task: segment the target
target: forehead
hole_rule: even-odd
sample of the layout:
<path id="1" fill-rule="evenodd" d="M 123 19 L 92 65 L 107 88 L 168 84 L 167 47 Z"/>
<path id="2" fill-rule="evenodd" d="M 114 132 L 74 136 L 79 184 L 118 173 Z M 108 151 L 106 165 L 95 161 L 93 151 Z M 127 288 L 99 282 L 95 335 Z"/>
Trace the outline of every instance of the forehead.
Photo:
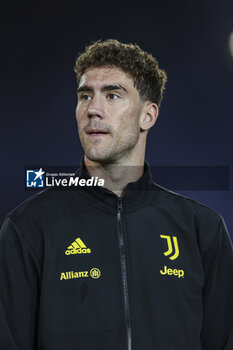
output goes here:
<path id="1" fill-rule="evenodd" d="M 98 88 L 104 85 L 111 85 L 120 84 L 124 86 L 125 87 L 130 87 L 134 88 L 134 86 L 133 79 L 127 75 L 124 71 L 117 67 L 89 67 L 84 73 L 81 78 L 79 85 L 80 87 L 84 85 L 86 85 Z"/>

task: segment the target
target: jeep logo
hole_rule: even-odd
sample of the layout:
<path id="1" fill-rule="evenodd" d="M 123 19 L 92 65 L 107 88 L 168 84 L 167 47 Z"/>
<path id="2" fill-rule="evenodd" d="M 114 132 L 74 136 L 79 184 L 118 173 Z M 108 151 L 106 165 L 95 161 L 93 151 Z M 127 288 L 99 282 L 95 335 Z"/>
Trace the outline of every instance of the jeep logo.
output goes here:
<path id="1" fill-rule="evenodd" d="M 160 274 L 165 275 L 173 275 L 178 277 L 179 278 L 184 278 L 184 270 L 173 269 L 169 268 L 166 266 L 164 266 L 163 270 L 160 270 Z"/>

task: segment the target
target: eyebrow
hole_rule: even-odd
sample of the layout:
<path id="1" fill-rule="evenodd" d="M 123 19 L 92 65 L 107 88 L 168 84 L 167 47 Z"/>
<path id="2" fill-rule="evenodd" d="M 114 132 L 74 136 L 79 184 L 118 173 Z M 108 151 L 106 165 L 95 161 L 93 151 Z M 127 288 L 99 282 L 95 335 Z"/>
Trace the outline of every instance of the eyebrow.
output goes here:
<path id="1" fill-rule="evenodd" d="M 127 90 L 122 86 L 117 84 L 115 85 L 106 85 L 100 88 L 101 92 L 116 90 L 120 90 L 126 92 L 127 94 Z M 83 85 L 85 86 L 82 86 L 77 89 L 77 93 L 84 92 L 82 91 L 87 92 L 94 92 L 94 89 L 87 85 Z"/>

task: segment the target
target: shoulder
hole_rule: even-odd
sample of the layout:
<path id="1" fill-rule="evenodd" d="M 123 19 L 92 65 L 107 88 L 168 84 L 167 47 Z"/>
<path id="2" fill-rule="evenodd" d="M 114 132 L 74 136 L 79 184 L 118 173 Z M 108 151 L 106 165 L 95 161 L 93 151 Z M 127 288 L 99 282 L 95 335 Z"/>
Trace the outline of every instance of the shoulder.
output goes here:
<path id="1" fill-rule="evenodd" d="M 155 190 L 157 199 L 160 203 L 168 208 L 170 208 L 176 212 L 181 212 L 184 214 L 189 212 L 191 214 L 205 217 L 206 215 L 210 217 L 214 220 L 218 221 L 221 217 L 215 210 L 191 198 L 182 195 L 161 186 L 157 184 L 153 183 L 152 186 L 154 192 Z"/>
<path id="2" fill-rule="evenodd" d="M 55 188 L 49 188 L 34 195 L 30 197 L 21 203 L 6 216 L 17 224 L 25 223 L 25 219 L 28 223 L 31 222 L 42 223 L 52 219 L 54 217 L 59 218 L 59 216 L 67 212 L 67 207 L 71 209 L 75 206 L 77 209 L 77 204 L 80 200 L 79 191 L 75 191 L 71 189 L 66 190 L 62 189 Z"/>
<path id="3" fill-rule="evenodd" d="M 63 232 L 70 223 L 70 217 L 79 214 L 79 208 L 84 207 L 77 202 L 80 201 L 79 191 L 54 189 L 50 188 L 30 197 L 20 204 L 7 215 L 0 232 L 0 239 L 17 241 L 24 245 L 26 243 L 29 248 L 40 263 L 42 262 L 45 243 L 54 237 L 59 235 L 61 236 L 60 232 Z"/>

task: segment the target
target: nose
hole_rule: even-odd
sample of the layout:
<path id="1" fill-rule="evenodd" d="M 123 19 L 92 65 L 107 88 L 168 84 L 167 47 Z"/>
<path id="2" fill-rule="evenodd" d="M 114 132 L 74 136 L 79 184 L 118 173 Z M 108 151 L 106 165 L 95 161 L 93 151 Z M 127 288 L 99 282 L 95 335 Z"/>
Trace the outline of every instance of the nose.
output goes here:
<path id="1" fill-rule="evenodd" d="M 90 105 L 88 109 L 88 116 L 89 118 L 96 117 L 103 118 L 104 115 L 103 104 L 101 100 L 101 97 L 94 96 L 91 101 Z"/>

